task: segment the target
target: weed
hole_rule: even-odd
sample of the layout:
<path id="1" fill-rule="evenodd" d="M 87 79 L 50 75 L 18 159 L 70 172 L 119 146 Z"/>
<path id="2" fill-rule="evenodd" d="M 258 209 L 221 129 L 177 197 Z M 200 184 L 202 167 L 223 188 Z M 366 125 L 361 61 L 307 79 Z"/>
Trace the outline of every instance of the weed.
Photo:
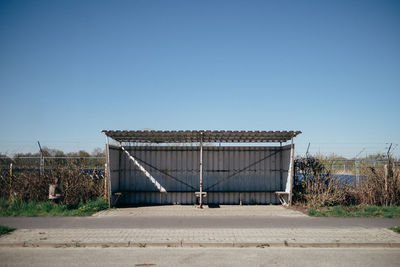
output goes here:
<path id="1" fill-rule="evenodd" d="M 97 199 L 90 201 L 86 203 L 80 203 L 76 208 L 61 204 L 57 204 L 50 202 L 42 202 L 30 201 L 26 202 L 19 200 L 8 201 L 0 198 L 0 216 L 85 216 L 90 215 L 96 212 L 107 208 L 108 206 L 107 202 L 102 198 L 97 198 Z"/>
<path id="2" fill-rule="evenodd" d="M 337 205 L 339 206 L 313 208 L 311 206 L 308 210 L 308 214 L 311 216 L 320 217 L 375 217 L 396 218 L 400 218 L 400 206 L 389 206 L 385 207 L 379 206 L 343 206 Z"/>
<path id="3" fill-rule="evenodd" d="M 147 247 L 146 246 L 146 243 L 138 243 L 138 247 L 143 248 Z"/>
<path id="4" fill-rule="evenodd" d="M 395 232 L 400 233 L 400 225 L 397 226 L 395 226 L 388 229 L 390 229 L 394 231 Z"/>
<path id="5" fill-rule="evenodd" d="M 9 226 L 4 226 L 0 225 L 0 236 L 6 234 L 7 234 L 15 230 L 15 228 L 7 227 Z"/>
<path id="6" fill-rule="evenodd" d="M 286 246 L 288 246 L 288 243 L 285 239 L 284 244 Z"/>

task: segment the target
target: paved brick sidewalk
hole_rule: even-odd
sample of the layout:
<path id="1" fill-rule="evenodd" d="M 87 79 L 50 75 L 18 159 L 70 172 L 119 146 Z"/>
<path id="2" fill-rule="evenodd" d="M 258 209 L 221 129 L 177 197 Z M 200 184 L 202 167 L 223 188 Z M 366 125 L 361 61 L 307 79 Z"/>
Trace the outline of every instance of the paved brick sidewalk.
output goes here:
<path id="1" fill-rule="evenodd" d="M 92 216 L 97 217 L 124 216 L 146 217 L 147 216 L 170 216 L 172 215 L 181 217 L 206 216 L 262 216 L 285 217 L 308 217 L 305 214 L 279 205 L 246 205 L 242 206 L 238 205 L 222 205 L 217 208 L 210 208 L 206 204 L 202 210 L 192 205 L 167 205 L 165 206 L 148 206 L 128 208 L 116 208 L 100 211 Z"/>
<path id="2" fill-rule="evenodd" d="M 258 229 L 21 229 L 0 238 L 0 246 L 258 246 L 323 246 L 369 246 L 400 247 L 400 235 L 384 228 L 373 228 L 367 229 L 359 227 L 358 228 L 340 229 L 335 228 L 329 229 L 309 229 L 305 228 L 287 229 L 268 228 Z"/>
<path id="3" fill-rule="evenodd" d="M 315 228 L 304 224 L 304 219 L 309 218 L 303 213 L 279 206 L 222 206 L 218 208 L 212 208 L 198 209 L 193 206 L 170 205 L 172 206 L 112 209 L 98 213 L 93 217 L 87 219 L 79 218 L 69 223 L 59 221 L 65 228 L 40 227 L 29 229 L 19 229 L 10 234 L 0 237 L 0 246 L 41 246 L 45 247 L 72 246 L 86 246 L 90 247 L 113 246 L 121 247 L 134 246 L 181 246 L 185 247 L 212 246 L 216 247 L 227 246 L 232 247 L 253 246 L 306 246 L 329 247 L 337 246 L 350 247 L 368 246 L 385 247 L 400 247 L 400 235 L 380 226 L 372 226 L 358 221 L 351 226 L 346 223 L 341 222 L 332 227 L 317 222 Z M 193 219 L 202 220 L 206 219 L 220 224 L 231 225 L 227 227 L 209 225 L 201 227 L 166 227 L 163 223 L 157 227 L 150 227 L 151 222 L 157 221 L 172 215 L 179 221 Z M 233 226 L 223 220 L 211 220 L 216 217 L 242 221 L 246 217 L 246 225 L 253 220 L 265 222 L 255 227 Z M 268 224 L 272 218 L 284 221 L 291 220 L 302 220 L 302 226 L 298 224 L 283 227 L 275 224 Z M 101 227 L 92 227 L 92 224 L 83 224 L 82 220 L 95 220 L 90 222 L 95 224 L 97 220 L 109 220 L 110 218 L 115 221 L 112 225 Z M 128 220 L 125 229 L 120 222 L 115 228 L 115 223 Z M 77 224 L 75 229 L 70 223 Z M 132 221 L 127 218 L 137 218 Z M 145 227 L 137 227 L 144 224 Z"/>

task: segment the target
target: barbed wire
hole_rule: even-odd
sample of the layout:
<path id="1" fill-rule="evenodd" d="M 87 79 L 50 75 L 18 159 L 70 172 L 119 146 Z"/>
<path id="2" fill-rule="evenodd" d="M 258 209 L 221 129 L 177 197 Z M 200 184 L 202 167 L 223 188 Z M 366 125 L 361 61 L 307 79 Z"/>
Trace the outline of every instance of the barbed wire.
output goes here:
<path id="1" fill-rule="evenodd" d="M 95 156 L 91 157 L 87 157 L 71 156 L 72 157 L 64 156 L 45 156 L 42 158 L 47 159 L 103 159 L 107 158 L 105 156 L 101 157 L 97 157 Z M 16 159 L 41 159 L 41 157 L 39 156 L 35 157 L 23 156 L 17 156 L 13 158 Z M 1 156 L 0 159 L 12 159 L 9 157 L 5 157 Z"/>
<path id="2" fill-rule="evenodd" d="M 363 158 L 373 154 L 386 154 L 388 143 L 386 142 L 311 142 L 310 153 L 313 154 L 322 154 L 326 155 L 333 154 L 351 159 L 362 148 L 364 148 Z M 63 151 L 65 154 L 70 153 L 75 153 L 80 150 L 87 151 L 94 151 L 98 149 L 104 152 L 104 143 L 96 141 L 53 141 L 49 142 L 44 142 L 48 149 Z M 37 144 L 31 144 L 33 141 L 15 141 L 0 139 L 0 143 L 3 143 L 3 151 L 0 151 L 0 154 L 6 155 L 7 158 L 12 158 L 19 154 L 27 154 L 29 153 L 34 154 L 38 153 L 38 149 L 36 149 Z M 301 141 L 303 142 L 295 142 L 295 150 L 297 155 L 304 155 L 308 145 L 308 142 Z M 392 155 L 396 157 L 400 157 L 400 149 L 398 149 L 399 144 L 394 142 L 393 144 Z M 95 147 L 87 146 L 83 144 L 99 144 Z M 78 157 L 76 158 L 95 158 L 93 157 Z M 72 158 L 74 157 L 65 156 L 65 159 Z M 74 144 L 73 146 L 69 145 L 66 146 L 62 144 Z M 232 145 L 234 144 L 229 144 L 223 143 L 223 145 Z M 212 145 L 218 146 L 219 142 Z M 247 144 L 236 144 L 242 146 Z M 150 144 L 142 144 L 148 146 Z M 4 146 L 8 148 L 4 150 Z M 253 146 L 256 144 L 250 144 Z M 75 151 L 71 151 L 72 148 Z M 272 145 L 278 145 L 276 144 L 271 144 Z"/>

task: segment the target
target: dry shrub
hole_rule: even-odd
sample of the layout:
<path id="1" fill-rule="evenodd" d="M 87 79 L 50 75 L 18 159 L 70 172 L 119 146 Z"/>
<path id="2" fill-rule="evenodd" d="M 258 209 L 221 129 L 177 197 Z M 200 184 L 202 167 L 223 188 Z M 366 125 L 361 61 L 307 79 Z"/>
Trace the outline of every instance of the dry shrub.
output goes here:
<path id="1" fill-rule="evenodd" d="M 359 204 L 364 205 L 376 205 L 381 206 L 396 205 L 400 205 L 400 169 L 392 169 L 392 164 L 390 163 L 386 173 L 387 181 L 387 185 L 386 187 L 385 174 L 385 167 L 373 168 L 375 167 L 362 166 L 361 170 L 362 176 L 359 184 L 353 193 Z"/>
<path id="2" fill-rule="evenodd" d="M 372 167 L 362 164 L 361 169 L 360 181 L 357 185 L 342 183 L 335 177 L 335 174 L 324 165 L 321 160 L 313 157 L 297 158 L 295 162 L 296 170 L 296 174 L 294 182 L 293 199 L 294 203 L 315 207 L 338 205 L 375 205 L 379 206 L 400 205 L 400 170 L 392 167 L 393 165 L 390 160 L 386 172 L 384 167 Z M 327 166 L 331 166 L 328 161 Z"/>
<path id="3" fill-rule="evenodd" d="M 86 202 L 90 200 L 104 195 L 104 184 L 103 180 L 93 179 L 91 175 L 83 174 L 78 168 L 61 168 L 57 170 L 52 172 L 52 177 L 60 179 L 62 187 L 63 195 L 62 203 L 65 204 L 75 206 L 81 202 Z"/>
<path id="4" fill-rule="evenodd" d="M 295 160 L 296 174 L 294 183 L 293 198 L 294 202 L 298 204 L 305 204 L 309 206 L 314 207 L 337 205 L 342 205 L 349 199 L 348 195 L 349 193 L 348 188 L 342 184 L 340 182 L 322 163 L 319 159 L 312 157 L 308 157 L 304 158 L 300 158 Z"/>
<path id="5" fill-rule="evenodd" d="M 8 199 L 10 195 L 11 190 L 10 189 L 10 179 L 9 170 L 3 169 L 1 169 L 0 172 L 0 197 L 3 198 Z"/>
<path id="6" fill-rule="evenodd" d="M 39 201 L 44 201 L 48 199 L 48 195 L 49 185 L 52 182 L 51 177 L 47 176 L 48 175 L 41 176 L 36 172 L 24 172 L 13 175 L 11 183 L 11 194 L 9 197 L 12 199 L 16 199 L 26 201 L 32 200 Z"/>
<path id="7" fill-rule="evenodd" d="M 74 166 L 60 168 L 47 172 L 43 175 L 39 175 L 39 171 L 33 171 L 15 172 L 11 180 L 9 172 L 3 170 L 0 174 L 0 197 L 6 199 L 28 201 L 32 200 L 37 201 L 44 201 L 48 200 L 49 189 L 49 185 L 53 183 L 58 178 L 62 187 L 64 196 L 60 202 L 70 206 L 76 206 L 81 202 L 86 202 L 95 198 L 104 196 L 104 179 L 95 179 L 92 175 L 83 173 L 80 169 Z"/>

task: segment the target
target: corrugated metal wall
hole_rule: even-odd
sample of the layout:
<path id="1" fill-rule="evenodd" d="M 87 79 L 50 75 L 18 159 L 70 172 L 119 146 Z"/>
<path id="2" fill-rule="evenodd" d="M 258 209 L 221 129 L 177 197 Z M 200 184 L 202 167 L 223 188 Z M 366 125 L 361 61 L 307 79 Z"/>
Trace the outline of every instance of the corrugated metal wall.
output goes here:
<path id="1" fill-rule="evenodd" d="M 209 195 L 203 200 L 205 204 L 256 204 L 280 203 L 273 192 L 278 191 L 284 191 L 289 167 L 290 155 L 290 145 L 281 147 L 255 147 L 207 146 L 203 147 L 203 190 Z M 193 204 L 197 202 L 193 192 L 199 191 L 199 147 L 181 146 L 143 146 L 137 147 L 124 147 L 133 157 L 137 159 L 148 172 L 166 189 L 168 193 L 160 193 L 150 181 L 120 149 L 115 147 L 110 147 L 111 192 L 125 192 L 118 203 L 125 204 Z"/>
<path id="2" fill-rule="evenodd" d="M 109 149 L 110 169 L 110 173 L 111 177 L 110 182 L 111 192 L 118 192 L 119 190 L 119 171 L 120 167 L 119 162 L 120 149 L 115 147 L 110 146 Z"/>

